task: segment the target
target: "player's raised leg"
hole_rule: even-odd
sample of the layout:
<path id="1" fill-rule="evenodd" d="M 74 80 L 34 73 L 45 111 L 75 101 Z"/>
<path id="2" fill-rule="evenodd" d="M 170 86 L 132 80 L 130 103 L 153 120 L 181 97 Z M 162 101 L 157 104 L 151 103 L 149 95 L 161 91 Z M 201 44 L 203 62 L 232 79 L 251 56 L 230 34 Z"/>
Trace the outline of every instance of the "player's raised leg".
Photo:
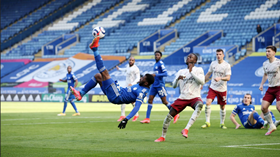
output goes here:
<path id="1" fill-rule="evenodd" d="M 188 132 L 190 128 L 194 123 L 199 116 L 203 107 L 203 102 L 201 101 L 197 101 L 195 105 L 194 104 L 195 108 L 195 109 L 188 123 L 185 128 L 186 129 L 183 129 L 182 133 L 183 137 L 188 138 Z"/>
<path id="2" fill-rule="evenodd" d="M 93 39 L 92 43 L 89 46 L 94 53 L 97 69 L 99 70 L 100 74 L 96 74 L 85 86 L 81 91 L 78 91 L 73 88 L 71 88 L 72 93 L 74 94 L 77 100 L 81 100 L 82 96 L 88 92 L 90 90 L 95 87 L 98 82 L 100 86 L 102 86 L 102 82 L 110 79 L 111 78 L 108 71 L 104 65 L 103 61 L 98 51 L 97 51 L 99 44 L 99 37 L 98 37 L 94 39 Z M 104 94 L 106 94 L 105 92 Z"/>

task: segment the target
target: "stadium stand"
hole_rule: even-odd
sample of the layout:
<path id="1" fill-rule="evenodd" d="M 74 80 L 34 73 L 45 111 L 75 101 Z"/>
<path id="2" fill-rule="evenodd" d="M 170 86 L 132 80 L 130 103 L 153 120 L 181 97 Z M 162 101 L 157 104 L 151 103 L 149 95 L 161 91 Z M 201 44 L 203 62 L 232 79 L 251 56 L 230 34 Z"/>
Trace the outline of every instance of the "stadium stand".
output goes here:
<path id="1" fill-rule="evenodd" d="M 58 1 L 52 1 L 52 2 L 47 4 L 31 14 L 32 15 L 28 15 L 15 23 L 4 30 L 2 30 L 1 42 L 8 39 L 8 38 L 13 36 L 21 31 L 22 31 L 27 27 L 28 27 L 32 24 L 40 20 L 46 16 L 64 5 L 70 1 L 71 0 L 62 0 Z M 21 4 L 20 6 L 19 4 L 20 10 L 27 10 L 24 12 L 30 12 L 31 9 L 28 7 L 24 8 L 26 7 L 21 8 Z M 34 3 L 33 1 L 27 1 L 28 5 Z M 38 3 L 36 6 L 40 5 L 42 2 L 36 2 L 35 0 L 35 4 Z M 14 15 L 10 13 L 11 16 L 12 20 Z M 44 2 L 48 2 L 46 0 L 42 3 L 44 4 Z M 10 18 L 10 16 L 7 17 Z M 36 7 L 31 7 L 34 8 Z M 16 14 L 18 13 L 13 13 Z M 2 14 L 1 17 L 3 16 Z M 5 19 L 7 18 L 6 16 Z"/>
<path id="2" fill-rule="evenodd" d="M 81 43 L 76 46 L 72 47 L 68 50 L 66 50 L 65 54 L 76 54 L 78 49 L 83 52 L 88 52 L 88 50 L 84 50 L 90 42 L 92 38 L 88 36 L 88 32 L 90 32 L 95 25 L 103 26 L 106 30 L 106 40 L 101 40 L 100 44 L 105 46 L 99 48 L 100 54 L 120 54 L 124 55 L 128 51 L 133 49 L 133 47 L 137 46 L 137 42 L 149 35 L 162 28 L 179 18 L 203 1 L 188 2 L 187 6 L 185 1 L 183 4 L 180 0 L 168 1 L 161 1 L 161 3 L 157 3 L 160 1 L 136 0 L 125 1 L 125 2 L 117 7 L 113 10 L 86 26 L 77 33 L 81 34 L 85 34 L 86 36 L 81 35 Z M 158 14 L 161 22 L 152 24 L 142 23 L 140 22 L 148 18 L 156 18 Z M 171 17 L 164 18 L 169 15 Z M 165 24 L 161 20 L 165 20 Z M 150 8 L 146 9 L 149 5 Z M 162 16 L 159 15 L 163 12 Z"/>
<path id="3" fill-rule="evenodd" d="M 67 34 L 71 32 L 71 29 L 67 29 L 61 30 L 60 28 L 54 29 L 53 28 L 48 31 L 45 31 L 41 33 L 36 37 L 32 38 L 32 40 L 28 41 L 28 42 L 21 45 L 16 48 L 11 50 L 12 51 L 7 52 L 6 56 L 15 56 L 32 55 L 36 54 L 41 48 L 43 45 L 62 35 L 63 34 Z M 100 7 L 104 9 L 95 9 L 94 12 L 98 15 L 105 11 L 107 9 L 114 4 L 113 1 L 105 1 L 104 4 L 102 3 Z M 54 3 L 55 8 L 64 4 L 62 0 L 60 3 Z M 93 19 L 89 15 L 87 20 Z M 78 12 L 82 11 L 83 10 L 78 10 Z M 82 16 L 87 16 L 87 14 Z M 77 17 L 80 18 L 81 15 Z M 77 53 L 81 51 L 76 51 Z M 67 0 L 63 0 L 66 1 L 67 3 Z M 102 7 L 101 6 L 104 6 L 104 8 Z M 76 18 L 72 19 L 75 20 L 75 19 Z M 70 54 L 67 55 L 70 56 Z M 72 56 L 74 55 L 73 53 Z"/>
<path id="4" fill-rule="evenodd" d="M 213 29 L 220 29 L 224 31 L 224 37 L 217 41 L 211 44 L 212 46 L 231 45 L 238 45 L 240 50 L 242 46 L 243 46 L 250 42 L 253 36 L 257 35 L 255 28 L 257 24 L 261 25 L 264 30 L 274 24 L 279 18 L 279 11 L 272 12 L 266 13 L 266 7 L 272 7 L 268 10 L 274 10 L 280 6 L 280 1 L 266 1 L 262 0 L 258 1 L 242 0 L 233 1 L 215 0 L 211 0 L 211 2 L 207 3 L 194 13 L 187 17 L 179 23 L 174 26 L 180 33 L 179 39 L 175 42 L 165 48 L 165 52 L 173 51 L 177 49 L 196 37 L 203 32 Z M 256 14 L 250 13 L 258 9 L 262 4 L 262 10 Z M 265 15 L 260 18 L 259 19 L 259 15 L 261 14 Z M 278 16 L 275 16 L 275 13 L 278 14 Z"/>
<path id="5" fill-rule="evenodd" d="M 32 12 L 41 6 L 45 4 L 51 0 L 40 0 L 42 1 L 34 0 L 12 0 L 14 1 L 8 0 L 2 0 L 1 3 L 1 29 L 3 29 L 8 26 L 12 24 L 16 21 Z M 1 40 L 2 42 L 2 38 L 4 34 L 2 34 L 1 36 Z M 6 33 L 8 33 L 7 31 Z M 22 5 L 23 4 L 25 5 Z"/>

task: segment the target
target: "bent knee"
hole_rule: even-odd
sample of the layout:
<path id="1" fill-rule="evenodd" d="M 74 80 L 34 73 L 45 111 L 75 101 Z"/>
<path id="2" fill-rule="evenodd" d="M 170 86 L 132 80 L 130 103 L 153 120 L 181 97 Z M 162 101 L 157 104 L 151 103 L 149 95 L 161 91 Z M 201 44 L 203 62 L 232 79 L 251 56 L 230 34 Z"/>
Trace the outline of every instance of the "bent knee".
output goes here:
<path id="1" fill-rule="evenodd" d="M 94 76 L 97 81 L 102 81 L 102 75 L 100 73 L 96 73 L 98 74 L 94 74 L 96 75 Z"/>
<path id="2" fill-rule="evenodd" d="M 268 112 L 268 108 L 266 108 L 262 106 L 261 109 L 263 113 L 267 113 Z"/>

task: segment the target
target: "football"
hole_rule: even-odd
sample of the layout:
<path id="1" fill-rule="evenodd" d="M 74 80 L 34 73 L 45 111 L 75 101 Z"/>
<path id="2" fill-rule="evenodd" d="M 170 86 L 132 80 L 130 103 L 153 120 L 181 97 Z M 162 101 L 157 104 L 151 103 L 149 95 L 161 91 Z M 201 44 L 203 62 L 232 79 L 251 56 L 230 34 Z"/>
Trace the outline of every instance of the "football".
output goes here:
<path id="1" fill-rule="evenodd" d="M 98 27 L 100 26 L 96 27 L 92 30 L 92 34 L 94 38 L 98 37 L 98 35 L 101 39 L 102 38 L 105 36 L 105 29 L 102 27 Z"/>

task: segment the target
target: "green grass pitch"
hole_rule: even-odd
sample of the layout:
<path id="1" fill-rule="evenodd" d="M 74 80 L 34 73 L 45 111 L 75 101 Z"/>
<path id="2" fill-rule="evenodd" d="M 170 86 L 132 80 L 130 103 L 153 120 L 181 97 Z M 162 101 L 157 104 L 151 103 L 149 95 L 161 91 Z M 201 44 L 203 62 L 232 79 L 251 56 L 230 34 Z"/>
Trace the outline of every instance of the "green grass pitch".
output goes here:
<path id="1" fill-rule="evenodd" d="M 171 123 L 166 137 L 166 141 L 161 143 L 155 143 L 154 140 L 161 136 L 162 126 L 163 121 L 168 112 L 165 106 L 161 104 L 155 104 L 152 111 L 150 124 L 140 124 L 139 121 L 145 118 L 147 105 L 143 104 L 140 111 L 140 117 L 137 122 L 129 121 L 125 129 L 121 130 L 117 128 L 118 124 L 117 120 L 120 115 L 120 106 L 107 103 L 75 103 L 82 116 L 72 117 L 74 111 L 70 103 L 68 106 L 65 117 L 58 117 L 57 114 L 61 112 L 63 107 L 63 103 L 55 103 L 5 102 L 1 102 L 1 157 L 12 156 L 19 157 L 26 156 L 30 157 L 69 156 L 118 156 L 122 157 L 127 156 L 137 157 L 174 156 L 238 156 L 242 157 L 247 156 L 279 156 L 280 152 L 280 128 L 269 136 L 265 136 L 267 129 L 257 130 L 240 128 L 236 130 L 229 117 L 234 105 L 227 105 L 227 115 L 225 124 L 229 128 L 225 130 L 219 128 L 220 117 L 219 114 L 219 106 L 212 104 L 211 123 L 211 127 L 206 129 L 199 128 L 205 121 L 205 117 L 204 108 L 200 116 L 191 128 L 187 139 L 183 138 L 180 132 L 186 125 L 193 111 L 189 108 L 182 112 L 179 121 L 175 124 Z M 280 115 L 275 106 L 270 107 L 278 121 L 280 119 Z M 128 114 L 132 109 L 131 105 L 127 105 L 126 114 Z M 261 114 L 260 106 L 256 106 L 256 110 Z"/>

